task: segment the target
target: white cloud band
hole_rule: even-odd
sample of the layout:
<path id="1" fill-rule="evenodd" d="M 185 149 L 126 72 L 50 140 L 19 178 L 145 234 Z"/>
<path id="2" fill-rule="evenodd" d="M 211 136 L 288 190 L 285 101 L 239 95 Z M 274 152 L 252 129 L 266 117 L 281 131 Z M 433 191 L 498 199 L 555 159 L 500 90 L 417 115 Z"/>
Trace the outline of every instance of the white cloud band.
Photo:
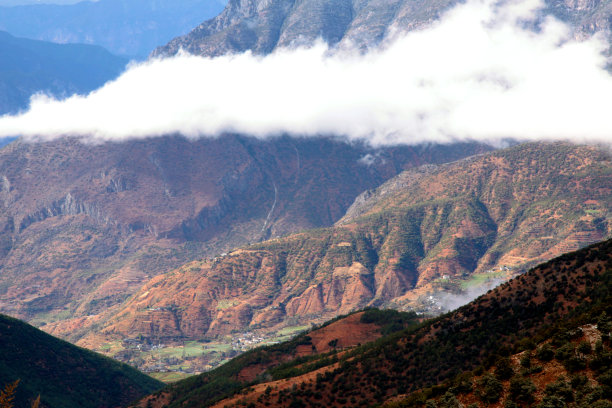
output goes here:
<path id="1" fill-rule="evenodd" d="M 22 114 L 0 118 L 0 136 L 22 136 L 27 139 L 49 139 L 67 135 L 100 140 L 119 140 L 179 133 L 190 137 L 213 136 L 226 132 L 236 132 L 263 137 L 285 133 L 304 136 L 331 135 L 368 140 L 374 144 L 415 143 L 425 141 L 449 141 L 463 139 L 494 141 L 506 138 L 521 140 L 571 139 L 577 141 L 611 142 L 612 78 L 605 69 L 606 60 L 602 53 L 608 43 L 598 36 L 582 41 L 573 40 L 567 26 L 551 18 L 545 20 L 537 32 L 526 28 L 525 20 L 533 20 L 540 4 L 534 0 L 516 1 L 501 7 L 490 0 L 470 0 L 452 10 L 427 29 L 409 33 L 379 50 L 364 54 L 331 51 L 321 43 L 307 49 L 281 50 L 264 57 L 247 54 L 209 58 L 186 55 L 134 65 L 114 81 L 88 95 L 58 100 L 39 95 L 32 99 L 31 108 Z"/>

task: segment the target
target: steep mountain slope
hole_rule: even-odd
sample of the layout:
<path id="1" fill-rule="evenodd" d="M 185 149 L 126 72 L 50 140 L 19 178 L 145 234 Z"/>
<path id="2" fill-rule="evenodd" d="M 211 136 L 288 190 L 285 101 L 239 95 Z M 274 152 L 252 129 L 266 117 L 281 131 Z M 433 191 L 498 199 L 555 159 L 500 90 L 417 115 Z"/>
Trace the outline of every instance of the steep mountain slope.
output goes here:
<path id="1" fill-rule="evenodd" d="M 273 377 L 271 369 L 252 382 L 246 383 L 240 393 L 233 389 L 218 389 L 212 394 L 208 385 L 219 379 L 216 373 L 207 374 L 172 385 L 147 402 L 163 401 L 166 407 L 243 406 L 298 406 L 303 407 L 368 406 L 398 399 L 397 395 L 415 392 L 427 387 L 444 384 L 411 396 L 410 405 L 422 406 L 427 398 L 435 398 L 449 390 L 457 394 L 473 389 L 471 375 L 455 377 L 475 368 L 476 376 L 482 378 L 485 369 L 496 364 L 495 374 L 505 381 L 512 378 L 521 381 L 521 374 L 513 372 L 513 363 L 505 363 L 498 358 L 528 349 L 552 339 L 550 343 L 557 351 L 555 357 L 569 373 L 589 374 L 595 376 L 585 384 L 579 377 L 575 387 L 589 385 L 590 390 L 581 394 L 587 404 L 602 400 L 600 407 L 612 398 L 609 379 L 612 363 L 609 336 L 610 319 L 606 317 L 612 310 L 612 240 L 579 251 L 564 255 L 502 285 L 454 312 L 347 352 L 337 354 L 333 361 L 327 356 L 311 360 L 305 366 L 301 360 L 283 364 L 285 375 Z M 586 332 L 605 340 L 589 352 L 575 344 L 584 334 L 576 330 L 580 326 L 589 328 Z M 549 384 L 556 382 L 555 371 L 548 368 L 551 378 L 541 380 Z M 490 392 L 489 385 L 479 386 L 480 392 Z M 538 353 L 535 357 L 543 362 L 550 358 Z M 599 324 L 600 334 L 591 332 L 595 323 Z M 485 406 L 490 402 L 498 403 L 499 396 L 494 400 L 482 399 Z M 558 387 L 554 385 L 551 394 L 556 395 Z M 539 394 L 538 398 L 546 402 L 546 397 Z M 543 406 L 566 406 L 563 400 L 561 404 Z"/>
<path id="2" fill-rule="evenodd" d="M 46 143 L 15 142 L 0 151 L 0 230 L 4 231 L 0 239 L 0 310 L 38 324 L 70 318 L 91 319 L 107 308 L 122 302 L 151 278 L 191 260 L 213 255 L 264 238 L 332 224 L 340 218 L 357 195 L 365 189 L 372 188 L 406 168 L 426 163 L 441 163 L 490 149 L 476 144 L 377 149 L 325 139 L 278 138 L 265 141 L 240 136 L 226 136 L 222 138 L 190 140 L 176 137 L 95 145 L 86 145 L 69 139 Z M 379 161 L 365 165 L 361 159 L 368 154 L 379 155 Z"/>
<path id="3" fill-rule="evenodd" d="M 40 394 L 42 407 L 90 407 L 94 408 L 113 407 L 127 404 L 162 387 L 160 383 L 130 367 L 84 349 L 79 348 L 49 335 L 21 321 L 0 315 L 0 384 L 5 385 L 18 379 L 20 380 L 17 392 L 16 406 L 30 406 L 25 403 Z"/>
<path id="4" fill-rule="evenodd" d="M 24 109 L 28 106 L 30 96 L 38 92 L 42 92 L 58 96 L 69 96 L 75 93 L 85 93 L 95 89 L 119 75 L 123 70 L 127 63 L 126 59 L 113 55 L 101 47 L 86 45 L 60 45 L 42 41 L 37 41 L 14 37 L 7 33 L 0 31 L 0 115 Z"/>
<path id="5" fill-rule="evenodd" d="M 46 4 L 38 4 L 9 7 L 0 7 L 0 29 L 22 37 L 60 43 L 82 43 L 102 46 L 117 54 L 132 57 L 143 57 L 150 53 L 154 48 L 167 42 L 175 36 L 184 34 L 202 21 L 216 16 L 226 4 L 226 0 L 184 0 L 180 1 L 160 0 L 101 0 L 96 2 L 85 1 L 70 5 Z"/>
<path id="6" fill-rule="evenodd" d="M 218 16 L 202 23 L 187 35 L 175 38 L 166 45 L 155 50 L 154 55 L 175 55 L 180 48 L 195 54 L 212 56 L 233 52 L 253 51 L 260 54 L 266 54 L 278 48 L 310 43 L 319 38 L 332 45 L 351 43 L 363 48 L 375 46 L 392 33 L 418 29 L 437 19 L 446 10 L 459 2 L 452 0 L 418 1 L 396 0 L 336 0 L 332 1 L 318 0 L 230 0 L 224 11 Z M 596 32 L 609 30 L 612 7 L 608 2 L 546 0 L 546 10 L 575 27 L 577 36 L 582 36 Z"/>
<path id="7" fill-rule="evenodd" d="M 157 49 L 152 55 L 172 55 L 182 48 L 194 54 L 214 56 L 231 52 L 239 52 L 250 50 L 262 54 L 269 53 L 276 48 L 309 43 L 320 37 L 332 45 L 344 41 L 351 41 L 363 47 L 374 45 L 382 40 L 392 27 L 417 27 L 428 23 L 435 19 L 440 11 L 456 3 L 452 0 L 423 1 L 409 2 L 402 0 L 336 0 L 331 2 L 322 0 L 274 0 L 270 1 L 254 0 L 230 0 L 222 13 L 218 16 L 201 24 L 185 36 L 176 38 L 166 45 Z"/>
<path id="8" fill-rule="evenodd" d="M 247 329 L 270 330 L 302 322 L 320 321 L 367 306 L 382 305 L 396 308 L 423 307 L 441 297 L 440 293 L 469 287 L 492 276 L 505 279 L 530 265 L 610 236 L 612 229 L 612 164 L 609 152 L 590 147 L 561 144 L 527 144 L 437 167 L 431 166 L 403 173 L 389 183 L 399 183 L 402 187 L 380 200 L 365 214 L 335 227 L 305 232 L 247 247 L 217 258 L 191 262 L 176 270 L 153 279 L 129 300 L 121 312 L 107 316 L 103 332 L 112 337 L 143 336 L 167 341 L 220 336 Z M 99 326 L 87 336 L 96 338 Z"/>
<path id="9" fill-rule="evenodd" d="M 490 367 L 461 373 L 454 381 L 441 383 L 383 405 L 386 408 L 414 407 L 426 404 L 433 407 L 444 407 L 475 404 L 479 406 L 535 406 L 539 407 L 554 406 L 592 406 L 603 407 L 612 405 L 612 388 L 610 388 L 611 360 L 612 354 L 609 341 L 609 333 L 605 327 L 611 325 L 606 313 L 602 313 L 599 317 L 586 315 L 574 318 L 557 329 L 552 338 L 537 343 L 531 338 L 524 339 L 522 346 L 515 347 L 514 354 L 497 358 Z M 484 365 L 488 366 L 496 358 L 492 356 Z"/>

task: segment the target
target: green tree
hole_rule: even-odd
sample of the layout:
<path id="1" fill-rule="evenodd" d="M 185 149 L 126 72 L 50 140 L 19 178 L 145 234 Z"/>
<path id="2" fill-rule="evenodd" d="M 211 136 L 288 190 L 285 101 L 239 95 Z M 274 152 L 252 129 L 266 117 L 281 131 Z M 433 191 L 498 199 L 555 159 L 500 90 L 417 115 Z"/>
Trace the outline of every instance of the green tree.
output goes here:
<path id="1" fill-rule="evenodd" d="M 545 344 L 539 348 L 536 353 L 536 358 L 541 361 L 548 362 L 546 361 L 551 361 L 555 355 L 555 354 L 552 348 L 549 344 Z"/>
<path id="2" fill-rule="evenodd" d="M 603 312 L 602 312 L 597 321 L 597 327 L 600 332 L 605 336 L 609 335 L 612 330 L 612 323 L 607 315 L 605 311 Z"/>
<path id="3" fill-rule="evenodd" d="M 454 394 L 450 393 L 451 392 L 446 392 L 440 399 L 438 406 L 441 408 L 460 408 L 461 404 Z"/>
<path id="4" fill-rule="evenodd" d="M 500 399 L 503 389 L 501 382 L 491 374 L 486 374 L 478 381 L 479 390 L 478 395 L 481 400 L 486 403 L 495 403 Z"/>
<path id="5" fill-rule="evenodd" d="M 581 341 L 577 347 L 577 349 L 576 350 L 583 355 L 587 355 L 591 354 L 593 350 L 592 349 L 591 344 L 587 341 Z"/>
<path id="6" fill-rule="evenodd" d="M 537 405 L 537 408 L 564 408 L 567 406 L 566 405 L 563 399 L 557 396 L 545 396 L 541 402 Z"/>
<path id="7" fill-rule="evenodd" d="M 544 392 L 548 396 L 553 396 L 561 398 L 565 403 L 569 403 L 574 401 L 574 393 L 570 383 L 561 377 L 555 382 L 547 385 Z"/>
<path id="8" fill-rule="evenodd" d="M 496 378 L 500 380 L 507 380 L 511 378 L 514 374 L 514 369 L 513 371 L 511 360 L 506 357 L 498 359 L 496 363 L 495 374 Z"/>
<path id="9" fill-rule="evenodd" d="M 516 402 L 526 403 L 528 404 L 533 403 L 534 399 L 534 393 L 536 389 L 535 385 L 528 378 L 520 377 L 514 377 L 510 382 L 510 386 L 509 390 L 511 399 Z"/>
<path id="10" fill-rule="evenodd" d="M 528 369 L 531 368 L 531 353 L 529 352 L 525 352 L 522 357 L 521 356 L 520 363 L 521 367 Z"/>

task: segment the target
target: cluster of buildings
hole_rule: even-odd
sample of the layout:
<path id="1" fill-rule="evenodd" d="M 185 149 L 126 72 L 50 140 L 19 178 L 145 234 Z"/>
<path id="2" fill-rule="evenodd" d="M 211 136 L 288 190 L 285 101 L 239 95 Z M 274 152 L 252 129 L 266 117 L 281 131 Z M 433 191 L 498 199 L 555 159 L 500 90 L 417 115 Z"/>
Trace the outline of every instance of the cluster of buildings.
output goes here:
<path id="1" fill-rule="evenodd" d="M 232 349 L 236 351 L 244 351 L 249 350 L 261 344 L 265 339 L 264 337 L 258 336 L 250 332 L 246 332 L 232 338 Z"/>
<path id="2" fill-rule="evenodd" d="M 157 350 L 166 347 L 165 345 L 160 343 L 158 344 L 153 344 L 149 342 L 135 338 L 135 339 L 126 338 L 122 340 L 122 346 L 127 350 L 136 350 L 144 352 Z"/>

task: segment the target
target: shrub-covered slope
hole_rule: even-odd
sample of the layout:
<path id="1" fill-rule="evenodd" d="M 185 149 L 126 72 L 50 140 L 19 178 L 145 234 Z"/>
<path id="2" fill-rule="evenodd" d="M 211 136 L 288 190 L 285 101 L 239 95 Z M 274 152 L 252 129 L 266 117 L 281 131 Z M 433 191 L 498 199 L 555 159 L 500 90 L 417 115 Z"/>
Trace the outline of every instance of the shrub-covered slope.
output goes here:
<path id="1" fill-rule="evenodd" d="M 452 381 L 444 383 L 398 398 L 384 405 L 387 408 L 398 408 L 423 406 L 445 408 L 464 406 L 491 406 L 518 407 L 534 406 L 538 408 L 557 407 L 612 407 L 612 350 L 610 346 L 610 318 L 604 311 L 598 317 L 593 313 L 580 316 L 554 328 L 551 332 L 552 337 L 537 344 L 533 341 L 523 341 L 518 349 L 525 349 L 518 353 L 507 355 L 507 350 L 500 356 L 492 356 L 484 365 L 471 372 L 463 372 Z"/>
<path id="2" fill-rule="evenodd" d="M 6 385 L 20 379 L 17 391 L 16 407 L 26 406 L 26 402 L 40 395 L 42 406 L 56 408 L 89 407 L 93 408 L 114 407 L 125 405 L 161 387 L 161 383 L 128 366 L 55 338 L 23 322 L 0 314 L 0 384 Z"/>
<path id="3" fill-rule="evenodd" d="M 507 381 L 515 376 L 516 363 L 504 362 L 501 357 L 531 349 L 536 345 L 540 347 L 535 353 L 534 365 L 545 362 L 551 356 L 543 357 L 541 351 L 548 339 L 559 364 L 572 375 L 591 375 L 590 387 L 601 387 L 582 394 L 593 394 L 588 401 L 604 400 L 603 407 L 610 398 L 609 377 L 611 365 L 608 316 L 612 313 L 612 239 L 572 253 L 566 254 L 540 266 L 502 285 L 454 312 L 395 333 L 337 356 L 335 361 L 311 361 L 307 367 L 296 361 L 297 371 L 287 373 L 286 379 L 272 377 L 237 394 L 232 391 L 225 400 L 216 403 L 217 395 L 210 399 L 197 391 L 216 377 L 198 377 L 166 389 L 164 396 L 165 406 L 197 407 L 210 406 L 291 406 L 309 407 L 350 406 L 368 406 L 407 398 L 402 404 L 423 404 L 427 398 L 437 398 L 454 386 L 453 392 L 459 393 L 461 385 L 459 374 L 474 369 L 479 380 L 477 387 L 481 393 L 487 390 L 485 370 L 489 367 Z M 589 353 L 578 341 L 592 331 L 593 324 L 599 325 L 602 341 L 599 346 L 596 338 Z M 541 389 L 551 388 L 543 393 L 555 394 L 554 387 L 564 387 L 552 376 Z M 576 387 L 583 386 L 584 379 L 576 379 Z M 577 332 L 577 327 L 585 327 L 585 332 Z M 539 394 L 538 399 L 544 401 L 544 396 Z M 435 387 L 423 392 L 425 387 Z"/>

